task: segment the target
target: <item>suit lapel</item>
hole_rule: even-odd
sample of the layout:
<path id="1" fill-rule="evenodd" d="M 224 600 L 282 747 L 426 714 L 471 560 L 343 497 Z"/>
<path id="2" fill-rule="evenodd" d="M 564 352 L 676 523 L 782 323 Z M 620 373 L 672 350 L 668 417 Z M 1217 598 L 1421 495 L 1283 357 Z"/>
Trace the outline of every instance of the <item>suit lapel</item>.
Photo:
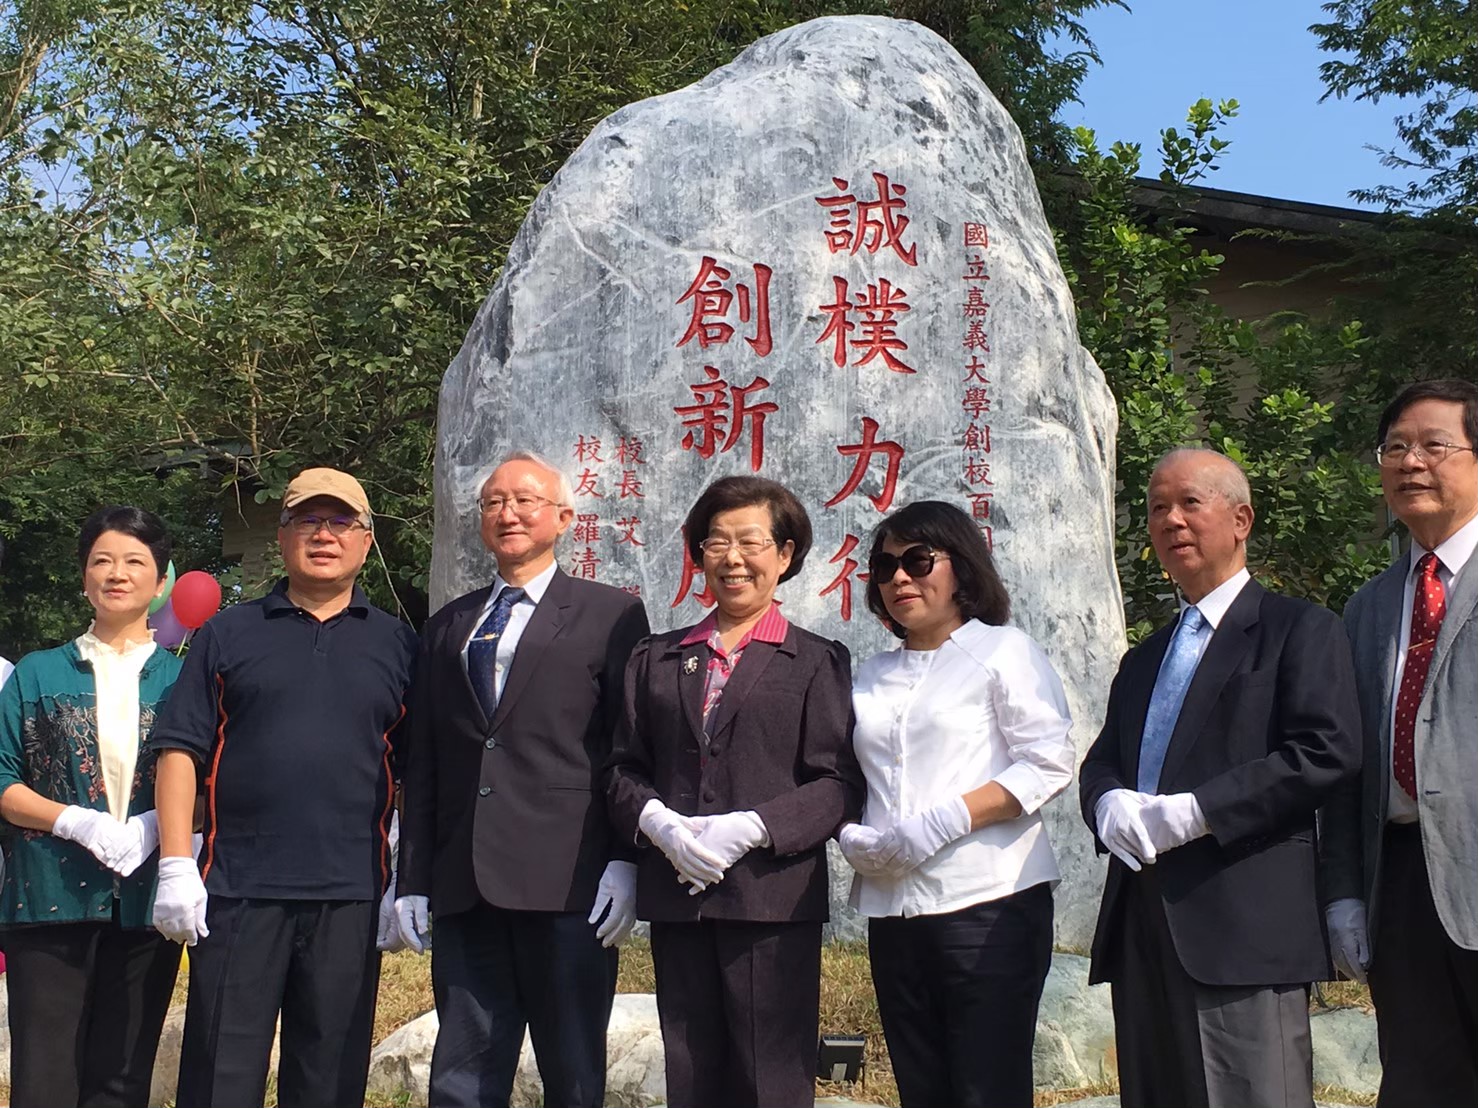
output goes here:
<path id="1" fill-rule="evenodd" d="M 1379 697 L 1374 706 L 1377 723 L 1378 746 L 1388 761 L 1391 742 L 1391 727 L 1390 708 L 1396 695 L 1396 666 L 1403 614 L 1405 581 L 1411 567 L 1409 554 L 1403 553 L 1396 563 L 1377 578 L 1371 602 L 1371 618 L 1379 633 L 1361 638 L 1362 656 L 1356 658 L 1357 670 L 1362 680 L 1372 676 L 1378 681 Z M 1438 648 L 1440 652 L 1443 636 L 1439 634 Z M 1448 621 L 1444 620 L 1444 633 Z"/>
<path id="2" fill-rule="evenodd" d="M 487 601 L 491 586 L 469 595 L 466 604 L 454 614 L 448 625 L 446 643 L 447 650 L 460 676 L 459 688 L 473 715 L 479 722 L 481 730 L 487 731 L 489 723 L 470 680 L 462 652 L 470 637 L 480 614 Z"/>
<path id="3" fill-rule="evenodd" d="M 1125 780 L 1131 783 L 1137 781 L 1144 726 L 1154 686 L 1175 628 L 1172 624 L 1159 630 L 1145 640 L 1133 662 L 1134 670 L 1125 682 L 1126 702 L 1122 719 L 1128 724 L 1121 731 L 1121 763 L 1125 768 Z"/>
<path id="4" fill-rule="evenodd" d="M 574 603 L 569 578 L 561 571 L 556 571 L 528 624 L 519 638 L 511 667 L 492 720 L 491 731 L 497 731 L 505 722 L 539 666 L 543 652 L 559 633 L 567 621 L 567 610 Z"/>
<path id="5" fill-rule="evenodd" d="M 671 651 L 678 665 L 679 695 L 684 715 L 695 743 L 701 747 L 705 742 L 702 721 L 702 710 L 707 669 L 708 653 L 704 643 L 693 643 L 686 646 L 674 646 Z"/>
<path id="6" fill-rule="evenodd" d="M 786 643 L 779 645 L 761 641 L 752 641 L 745 649 L 726 686 L 719 704 L 712 734 L 718 736 L 731 725 L 737 713 L 760 681 L 763 674 L 777 651 L 789 646 L 794 654 L 794 629 L 787 629 Z"/>
<path id="7" fill-rule="evenodd" d="M 1176 772 L 1204 730 L 1208 718 L 1229 678 L 1237 669 L 1251 649 L 1249 630 L 1257 624 L 1264 590 L 1256 581 L 1248 581 L 1237 596 L 1212 635 L 1189 686 L 1170 740 L 1160 778 L 1161 784 L 1173 781 Z"/>
<path id="8" fill-rule="evenodd" d="M 1458 575 L 1453 589 L 1447 600 L 1447 609 L 1437 639 L 1429 672 L 1433 676 L 1439 673 L 1460 631 L 1473 617 L 1478 604 L 1478 565 L 1474 565 L 1475 555 Z M 1426 686 L 1426 696 L 1429 697 L 1436 681 L 1430 676 Z"/>

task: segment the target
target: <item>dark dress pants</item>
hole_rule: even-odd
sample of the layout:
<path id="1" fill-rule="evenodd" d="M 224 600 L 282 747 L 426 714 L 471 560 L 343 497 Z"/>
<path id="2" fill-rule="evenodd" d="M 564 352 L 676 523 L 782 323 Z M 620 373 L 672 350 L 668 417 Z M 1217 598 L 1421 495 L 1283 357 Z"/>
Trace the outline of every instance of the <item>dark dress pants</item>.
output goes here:
<path id="1" fill-rule="evenodd" d="M 1478 953 L 1455 945 L 1440 922 L 1432 898 L 1419 824 L 1389 825 L 1383 841 L 1380 882 L 1381 892 L 1369 983 L 1376 1010 L 1379 1048 L 1383 1071 L 1377 1102 L 1380 1108 L 1422 1108 L 1443 1104 L 1478 1104 Z"/>
<path id="2" fill-rule="evenodd" d="M 1297 983 L 1252 987 L 1208 986 L 1193 980 L 1176 954 L 1154 868 L 1148 867 L 1125 883 L 1127 903 L 1119 919 L 1111 981 L 1121 1101 L 1124 1108 L 1312 1108 L 1312 1050 L 1308 1011 L 1308 985 Z"/>
<path id="3" fill-rule="evenodd" d="M 814 1103 L 820 979 L 820 922 L 766 923 L 709 920 L 695 923 L 652 923 L 651 937 L 659 1015 L 664 1042 L 668 1104 L 673 1108 L 810 1108 Z"/>
<path id="4" fill-rule="evenodd" d="M 1033 1101 L 1032 1053 L 1038 1007 L 1050 963 L 1053 926 L 1053 902 L 1049 884 L 1042 884 L 946 914 L 870 919 L 868 955 L 884 1033 L 903 1108 L 1029 1108 Z"/>
<path id="5" fill-rule="evenodd" d="M 177 1103 L 180 1108 L 260 1108 L 264 1100 L 271 1048 L 279 1012 L 281 1019 L 278 1102 L 283 1108 L 318 1108 L 363 1105 L 381 960 L 375 947 L 378 906 L 375 902 L 247 899 L 212 896 L 207 911 L 210 934 L 189 951 L 190 979 Z"/>
<path id="6" fill-rule="evenodd" d="M 10 1104 L 19 1108 L 143 1108 L 147 1105 L 156 1051 L 180 961 L 180 947 L 151 930 L 123 929 L 111 922 L 38 925 L 11 929 L 5 935 L 11 1049 Z"/>
<path id="7" fill-rule="evenodd" d="M 431 1065 L 429 1103 L 436 1108 L 507 1108 L 526 1030 L 530 1034 L 542 1084 L 545 1108 L 599 1108 L 604 1104 L 607 1029 L 616 985 L 618 951 L 602 946 L 585 914 L 519 911 L 482 904 L 470 910 L 435 918 L 432 954 L 432 981 L 440 1027 Z"/>

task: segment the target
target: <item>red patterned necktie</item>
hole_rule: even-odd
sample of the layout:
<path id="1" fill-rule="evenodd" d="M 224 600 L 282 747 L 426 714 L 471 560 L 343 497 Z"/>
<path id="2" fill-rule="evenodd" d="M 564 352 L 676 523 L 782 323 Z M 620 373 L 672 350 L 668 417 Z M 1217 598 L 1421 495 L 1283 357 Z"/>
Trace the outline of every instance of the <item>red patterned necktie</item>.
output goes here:
<path id="1" fill-rule="evenodd" d="M 1418 563 L 1419 576 L 1414 591 L 1410 633 L 1394 719 L 1393 750 L 1393 768 L 1396 781 L 1413 799 L 1417 796 L 1414 751 L 1414 729 L 1417 712 L 1422 699 L 1435 644 L 1445 613 L 1445 590 L 1437 574 L 1439 563 L 1434 553 L 1428 552 Z"/>

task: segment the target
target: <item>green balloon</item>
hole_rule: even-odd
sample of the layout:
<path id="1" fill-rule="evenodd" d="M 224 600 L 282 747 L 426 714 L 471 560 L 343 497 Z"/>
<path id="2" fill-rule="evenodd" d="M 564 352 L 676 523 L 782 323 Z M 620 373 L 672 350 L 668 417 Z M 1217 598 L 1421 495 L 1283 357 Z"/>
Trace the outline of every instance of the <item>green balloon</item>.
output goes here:
<path id="1" fill-rule="evenodd" d="M 148 615 L 154 615 L 168 603 L 176 578 L 176 571 L 172 559 L 167 566 L 165 577 L 165 586 L 162 594 L 151 601 L 148 610 Z"/>

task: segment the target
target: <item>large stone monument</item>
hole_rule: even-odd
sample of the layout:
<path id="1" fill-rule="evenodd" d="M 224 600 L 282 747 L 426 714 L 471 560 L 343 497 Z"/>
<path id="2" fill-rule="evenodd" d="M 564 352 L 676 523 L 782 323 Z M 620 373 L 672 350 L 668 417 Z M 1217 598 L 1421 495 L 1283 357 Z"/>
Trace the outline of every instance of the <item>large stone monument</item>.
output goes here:
<path id="1" fill-rule="evenodd" d="M 941 38 L 913 22 L 850 16 L 816 20 L 767 37 L 696 85 L 619 110 L 597 127 L 536 200 L 510 251 L 506 267 L 443 381 L 439 416 L 433 604 L 488 580 L 492 567 L 477 538 L 475 498 L 493 459 L 509 449 L 533 449 L 565 465 L 574 481 L 576 518 L 562 562 L 566 571 L 640 592 L 656 629 L 693 623 L 704 613 L 703 581 L 685 558 L 679 525 L 702 487 L 723 474 L 759 473 L 790 485 L 811 510 L 817 538 L 803 572 L 779 591 L 791 621 L 847 643 L 858 659 L 897 643 L 865 608 L 863 575 L 871 529 L 891 509 L 926 497 L 952 501 L 970 513 L 992 544 L 1021 626 L 1049 652 L 1069 691 L 1080 754 L 1096 733 L 1125 634 L 1113 557 L 1115 405 L 1099 369 L 1078 342 L 1074 310 L 1016 125 L 968 64 Z M 1101 871 L 1070 794 L 1052 803 L 1049 824 L 1066 880 L 1058 896 L 1058 942 L 1082 950 L 1090 939 Z"/>

